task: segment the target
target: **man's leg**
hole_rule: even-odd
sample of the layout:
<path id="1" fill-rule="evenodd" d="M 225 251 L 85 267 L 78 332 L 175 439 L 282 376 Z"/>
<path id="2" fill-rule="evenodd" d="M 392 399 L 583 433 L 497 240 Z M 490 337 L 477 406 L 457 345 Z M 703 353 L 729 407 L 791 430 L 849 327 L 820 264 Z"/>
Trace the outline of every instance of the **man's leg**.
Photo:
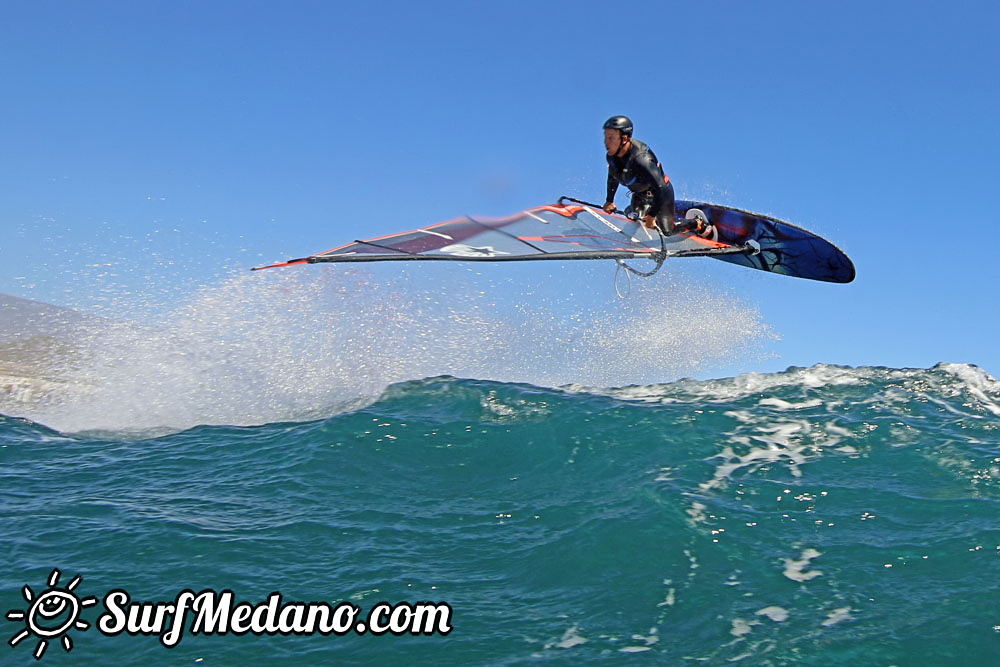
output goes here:
<path id="1" fill-rule="evenodd" d="M 690 231 L 702 237 L 712 241 L 718 241 L 718 232 L 716 227 L 710 222 L 705 213 L 700 209 L 696 208 L 692 208 L 687 211 L 684 220 L 679 223 L 684 225 L 683 229 Z"/>
<path id="2" fill-rule="evenodd" d="M 678 230 L 675 223 L 675 198 L 673 186 L 670 182 L 666 182 L 663 194 L 663 199 L 658 210 L 655 215 L 657 226 L 664 235 L 670 235 L 676 233 Z"/>
<path id="3" fill-rule="evenodd" d="M 638 220 L 649 213 L 650 201 L 639 194 L 633 192 L 629 205 L 624 212 L 627 217 Z"/>

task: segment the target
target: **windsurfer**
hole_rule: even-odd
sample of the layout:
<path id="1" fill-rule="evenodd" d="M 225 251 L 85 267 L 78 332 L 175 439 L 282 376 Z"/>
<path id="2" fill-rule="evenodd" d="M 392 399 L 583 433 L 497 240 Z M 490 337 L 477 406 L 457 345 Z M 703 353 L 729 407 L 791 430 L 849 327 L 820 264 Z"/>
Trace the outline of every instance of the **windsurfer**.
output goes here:
<path id="1" fill-rule="evenodd" d="M 652 150 L 644 143 L 632 138 L 633 124 L 627 116 L 613 116 L 604 123 L 603 130 L 608 168 L 607 195 L 603 209 L 608 213 L 615 211 L 614 197 L 620 184 L 625 185 L 632 193 L 630 206 L 624 212 L 636 215 L 643 225 L 650 229 L 657 228 L 666 235 L 689 230 L 705 237 L 712 236 L 712 226 L 701 219 L 676 219 L 674 189 Z"/>

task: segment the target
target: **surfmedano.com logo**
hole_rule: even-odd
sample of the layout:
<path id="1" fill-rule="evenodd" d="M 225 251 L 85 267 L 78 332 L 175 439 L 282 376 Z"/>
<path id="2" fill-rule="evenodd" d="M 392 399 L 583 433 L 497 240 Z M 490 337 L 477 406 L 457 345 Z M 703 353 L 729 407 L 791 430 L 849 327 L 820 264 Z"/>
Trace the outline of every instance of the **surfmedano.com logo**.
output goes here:
<path id="1" fill-rule="evenodd" d="M 8 611 L 6 616 L 9 621 L 24 621 L 25 627 L 9 640 L 9 644 L 13 647 L 32 635 L 39 639 L 34 652 L 35 660 L 41 659 L 50 640 L 60 639 L 65 651 L 69 652 L 74 644 L 68 633 L 72 629 L 87 630 L 90 626 L 87 622 L 79 619 L 82 608 L 97 604 L 97 598 L 90 596 L 82 599 L 73 591 L 83 579 L 78 574 L 61 590 L 58 585 L 61 574 L 58 569 L 53 569 L 47 582 L 49 588 L 37 596 L 27 584 L 23 587 L 22 594 L 29 607 L 25 610 L 14 609 Z"/>
<path id="2" fill-rule="evenodd" d="M 281 592 L 274 592 L 260 603 L 236 602 L 234 594 L 230 589 L 219 592 L 209 589 L 196 593 L 188 588 L 179 592 L 171 602 L 132 602 L 129 593 L 121 589 L 112 589 L 102 598 L 104 611 L 97 619 L 97 628 L 105 636 L 116 636 L 121 634 L 155 636 L 166 649 L 177 645 L 188 627 L 191 635 L 330 635 L 341 636 L 353 633 L 360 635 L 447 635 L 451 630 L 451 606 L 445 602 L 397 603 L 379 602 L 364 616 L 360 607 L 347 601 L 334 605 L 324 602 L 282 602 Z M 6 620 L 25 624 L 8 642 L 12 648 L 33 636 L 39 640 L 33 654 L 36 660 L 42 659 L 50 641 L 59 640 L 66 652 L 71 651 L 74 644 L 68 633 L 73 629 L 85 631 L 92 626 L 79 618 L 82 609 L 98 604 L 98 599 L 92 596 L 81 598 L 74 591 L 83 579 L 78 573 L 64 588 L 59 588 L 60 570 L 54 569 L 48 579 L 48 589 L 38 595 L 26 584 L 21 591 L 28 608 L 8 610 Z"/>

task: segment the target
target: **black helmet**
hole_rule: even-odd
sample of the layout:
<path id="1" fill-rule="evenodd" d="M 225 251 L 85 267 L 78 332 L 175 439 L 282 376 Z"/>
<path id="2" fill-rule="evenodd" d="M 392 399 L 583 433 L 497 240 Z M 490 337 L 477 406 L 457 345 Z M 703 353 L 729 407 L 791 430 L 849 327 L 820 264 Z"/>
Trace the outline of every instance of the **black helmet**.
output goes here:
<path id="1" fill-rule="evenodd" d="M 632 122 L 628 117 L 619 115 L 610 118 L 603 124 L 603 129 L 613 129 L 618 130 L 625 136 L 632 136 L 633 128 Z"/>

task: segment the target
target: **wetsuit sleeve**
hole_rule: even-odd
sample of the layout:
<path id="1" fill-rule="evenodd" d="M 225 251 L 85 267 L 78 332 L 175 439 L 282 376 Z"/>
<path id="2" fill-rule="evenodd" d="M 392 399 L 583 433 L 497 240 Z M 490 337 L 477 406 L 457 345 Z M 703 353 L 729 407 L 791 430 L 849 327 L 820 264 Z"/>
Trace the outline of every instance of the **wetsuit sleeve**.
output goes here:
<path id="1" fill-rule="evenodd" d="M 607 183 L 607 191 L 606 202 L 613 202 L 619 184 L 609 167 Z"/>

